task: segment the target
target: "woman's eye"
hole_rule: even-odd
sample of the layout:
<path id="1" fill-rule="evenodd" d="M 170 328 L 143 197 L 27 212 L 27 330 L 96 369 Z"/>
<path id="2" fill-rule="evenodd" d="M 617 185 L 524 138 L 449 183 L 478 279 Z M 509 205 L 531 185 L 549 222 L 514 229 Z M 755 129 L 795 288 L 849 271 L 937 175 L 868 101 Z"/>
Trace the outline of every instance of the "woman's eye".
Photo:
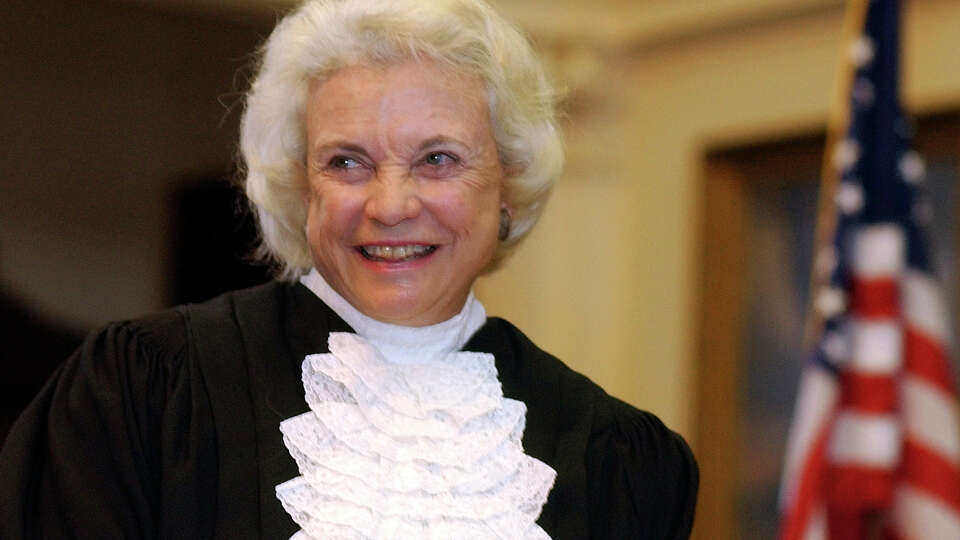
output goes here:
<path id="1" fill-rule="evenodd" d="M 427 154 L 424 160 L 426 164 L 433 165 L 445 165 L 453 163 L 456 161 L 453 157 L 446 153 L 442 152 L 434 152 Z"/>
<path id="2" fill-rule="evenodd" d="M 339 169 L 347 169 L 359 167 L 360 163 L 356 160 L 345 156 L 337 156 L 332 158 L 329 163 L 331 167 Z"/>

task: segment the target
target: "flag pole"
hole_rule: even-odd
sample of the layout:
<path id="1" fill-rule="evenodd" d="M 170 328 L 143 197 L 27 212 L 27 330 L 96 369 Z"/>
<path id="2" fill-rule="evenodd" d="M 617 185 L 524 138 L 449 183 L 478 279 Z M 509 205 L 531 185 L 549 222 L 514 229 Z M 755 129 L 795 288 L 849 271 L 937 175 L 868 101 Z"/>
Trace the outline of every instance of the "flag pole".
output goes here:
<path id="1" fill-rule="evenodd" d="M 869 0 L 847 0 L 841 35 L 841 58 L 836 68 L 832 97 L 828 115 L 825 145 L 821 169 L 813 252 L 814 256 L 808 288 L 809 294 L 804 333 L 804 351 L 810 351 L 818 341 L 823 319 L 821 312 L 817 308 L 819 294 L 829 280 L 835 261 L 830 261 L 836 226 L 836 211 L 834 198 L 841 171 L 835 164 L 835 153 L 839 142 L 845 138 L 850 120 L 850 97 L 856 66 L 851 49 L 859 35 L 863 34 Z"/>

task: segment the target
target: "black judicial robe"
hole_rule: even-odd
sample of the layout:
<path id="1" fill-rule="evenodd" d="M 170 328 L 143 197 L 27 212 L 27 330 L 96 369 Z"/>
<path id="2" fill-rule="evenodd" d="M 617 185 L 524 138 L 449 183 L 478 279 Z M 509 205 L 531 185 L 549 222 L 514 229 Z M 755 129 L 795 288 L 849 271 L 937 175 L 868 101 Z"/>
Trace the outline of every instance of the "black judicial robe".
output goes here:
<path id="1" fill-rule="evenodd" d="M 278 423 L 308 410 L 300 377 L 302 360 L 306 354 L 327 352 L 327 334 L 351 329 L 304 285 L 277 282 L 108 327 L 93 335 L 62 365 L 13 427 L 0 456 L 0 538 L 147 538 L 286 539 L 298 529 L 275 497 L 274 486 L 299 474 L 283 443 Z M 465 350 L 493 353 L 505 396 L 525 402 L 528 409 L 523 444 L 526 453 L 547 463 L 559 473 L 538 522 L 554 539 L 688 538 L 692 524 L 698 483 L 697 465 L 685 442 L 652 415 L 619 401 L 536 346 L 507 321 L 492 318 L 466 343 Z"/>

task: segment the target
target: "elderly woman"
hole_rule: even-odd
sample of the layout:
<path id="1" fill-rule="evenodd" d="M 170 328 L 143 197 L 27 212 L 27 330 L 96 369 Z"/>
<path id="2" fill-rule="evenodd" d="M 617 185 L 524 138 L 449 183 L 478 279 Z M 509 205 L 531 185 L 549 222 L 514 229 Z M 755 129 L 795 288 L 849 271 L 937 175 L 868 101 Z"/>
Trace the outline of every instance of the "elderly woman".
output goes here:
<path id="1" fill-rule="evenodd" d="M 10 434 L 0 465 L 0 533 L 1 537 L 210 538 L 684 538 L 690 533 L 697 489 L 697 467 L 685 443 L 653 416 L 619 401 L 536 346 L 507 321 L 489 318 L 470 290 L 477 276 L 492 269 L 528 233 L 540 214 L 563 158 L 554 116 L 554 93 L 525 39 L 480 0 L 318 0 L 308 2 L 281 21 L 265 46 L 259 73 L 248 95 L 241 136 L 247 194 L 260 219 L 264 254 L 281 264 L 284 280 L 113 326 L 94 335 L 63 365 Z"/>

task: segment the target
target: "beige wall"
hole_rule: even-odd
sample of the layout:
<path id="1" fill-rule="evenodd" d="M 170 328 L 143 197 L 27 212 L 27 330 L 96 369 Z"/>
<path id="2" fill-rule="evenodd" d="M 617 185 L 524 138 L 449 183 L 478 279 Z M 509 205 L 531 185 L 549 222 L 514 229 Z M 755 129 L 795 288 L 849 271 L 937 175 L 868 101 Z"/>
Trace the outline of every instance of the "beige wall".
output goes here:
<path id="1" fill-rule="evenodd" d="M 656 32 L 656 26 L 636 24 L 606 42 L 594 35 L 579 38 L 594 41 L 577 53 L 573 68 L 567 60 L 579 45 L 558 35 L 533 35 L 556 58 L 559 72 L 576 81 L 568 138 L 569 165 L 537 230 L 501 272 L 482 280 L 477 289 L 489 311 L 510 319 L 541 345 L 627 401 L 656 412 L 669 425 L 691 438 L 695 428 L 696 345 L 700 170 L 704 150 L 713 144 L 760 139 L 820 129 L 825 121 L 837 67 L 843 6 L 835 2 L 743 2 L 727 1 L 716 4 L 729 17 L 719 25 L 708 8 L 663 19 L 678 27 L 674 32 Z M 904 85 L 907 105 L 914 111 L 960 106 L 960 1 L 911 2 L 906 11 Z M 662 13 L 613 3 L 610 9 L 632 10 L 613 20 Z M 548 27 L 570 32 L 579 25 L 558 22 Z"/>

